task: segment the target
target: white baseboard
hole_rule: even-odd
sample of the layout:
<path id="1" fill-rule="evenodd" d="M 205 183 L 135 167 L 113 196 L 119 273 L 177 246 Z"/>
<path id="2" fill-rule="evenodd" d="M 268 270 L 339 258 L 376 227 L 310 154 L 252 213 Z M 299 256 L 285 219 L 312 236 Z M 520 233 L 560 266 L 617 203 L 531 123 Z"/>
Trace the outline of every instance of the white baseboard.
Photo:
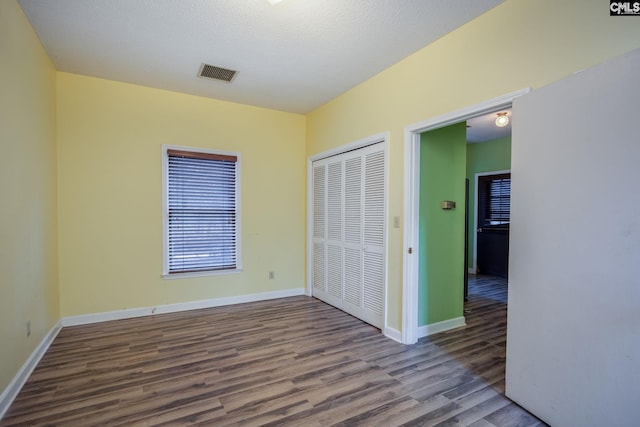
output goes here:
<path id="1" fill-rule="evenodd" d="M 385 336 L 391 339 L 400 343 L 402 343 L 402 335 L 400 331 L 394 328 L 389 327 L 385 327 L 383 332 Z"/>
<path id="2" fill-rule="evenodd" d="M 0 420 L 4 415 L 14 400 L 41 359 L 59 332 L 62 328 L 62 324 L 59 320 L 44 337 L 25 362 L 9 384 L 0 396 Z"/>
<path id="3" fill-rule="evenodd" d="M 466 322 L 464 316 L 450 319 L 444 321 L 438 322 L 431 324 L 418 327 L 418 338 L 421 338 L 430 335 L 442 332 L 461 327 L 466 325 Z"/>
<path id="4" fill-rule="evenodd" d="M 118 320 L 145 316 L 157 314 L 161 314 L 192 310 L 259 301 L 303 295 L 305 294 L 305 288 L 294 288 L 284 290 L 220 298 L 162 305 L 150 307 L 137 308 L 65 317 L 61 320 L 63 327 L 82 325 L 114 320 Z"/>

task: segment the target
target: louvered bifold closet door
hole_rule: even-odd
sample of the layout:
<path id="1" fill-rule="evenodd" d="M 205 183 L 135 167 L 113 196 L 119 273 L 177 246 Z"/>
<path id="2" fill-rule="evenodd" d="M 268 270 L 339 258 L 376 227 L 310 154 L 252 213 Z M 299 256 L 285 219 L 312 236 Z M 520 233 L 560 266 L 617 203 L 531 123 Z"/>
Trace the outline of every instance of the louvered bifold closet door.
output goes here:
<path id="1" fill-rule="evenodd" d="M 381 328 L 383 324 L 384 302 L 385 193 L 384 170 L 384 151 L 382 143 L 314 162 L 313 185 L 314 214 L 313 223 L 313 295 L 373 325 Z"/>
<path id="2" fill-rule="evenodd" d="M 352 313 L 362 308 L 362 223 L 362 157 L 360 155 L 345 160 L 345 218 L 344 263 L 345 280 L 344 285 L 344 309 Z"/>
<path id="3" fill-rule="evenodd" d="M 344 181 L 342 172 L 343 170 L 343 162 L 337 158 L 327 164 L 327 187 L 326 191 L 327 195 L 327 236 L 326 240 L 327 262 L 327 295 L 322 296 L 325 301 L 337 307 L 342 307 L 343 293 L 343 186 Z"/>
<path id="4" fill-rule="evenodd" d="M 315 295 L 319 292 L 326 292 L 326 255 L 325 251 L 326 229 L 326 164 L 314 164 L 313 171 L 313 240 L 312 244 L 313 248 L 313 294 Z"/>
<path id="5" fill-rule="evenodd" d="M 364 157 L 364 220 L 363 275 L 363 309 L 366 316 L 371 316 L 372 319 L 382 319 L 384 303 L 384 286 L 385 262 L 384 258 L 385 200 L 384 169 L 384 154 L 382 150 L 367 153 Z"/>

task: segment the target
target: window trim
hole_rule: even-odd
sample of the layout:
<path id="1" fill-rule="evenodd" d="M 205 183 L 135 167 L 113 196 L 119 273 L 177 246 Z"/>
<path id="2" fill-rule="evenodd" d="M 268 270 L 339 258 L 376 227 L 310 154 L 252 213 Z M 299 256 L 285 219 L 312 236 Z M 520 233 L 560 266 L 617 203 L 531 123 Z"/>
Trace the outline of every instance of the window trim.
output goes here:
<path id="1" fill-rule="evenodd" d="M 242 273 L 241 228 L 242 221 L 241 214 L 241 153 L 235 152 L 203 148 L 182 146 L 163 144 L 162 147 L 162 277 L 165 279 L 176 279 L 194 277 L 212 276 Z M 236 178 L 235 182 L 236 198 L 236 268 L 205 271 L 187 272 L 179 272 L 169 273 L 169 260 L 168 247 L 169 243 L 168 230 L 169 226 L 168 221 L 168 175 L 169 158 L 168 153 L 169 150 L 183 151 L 190 153 L 200 153 L 207 157 L 224 157 L 229 156 L 236 157 Z"/>

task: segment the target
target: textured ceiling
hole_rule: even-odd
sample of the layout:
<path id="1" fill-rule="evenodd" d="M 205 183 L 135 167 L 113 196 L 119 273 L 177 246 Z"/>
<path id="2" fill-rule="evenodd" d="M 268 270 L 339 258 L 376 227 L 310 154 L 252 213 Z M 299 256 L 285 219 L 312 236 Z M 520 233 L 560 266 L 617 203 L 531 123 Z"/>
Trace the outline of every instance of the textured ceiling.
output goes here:
<path id="1" fill-rule="evenodd" d="M 272 6 L 267 0 L 20 0 L 21 5 L 58 70 L 298 113 L 307 113 L 504 1 L 496 0 L 286 0 Z M 197 73 L 202 62 L 239 71 L 232 84 L 198 78 Z"/>

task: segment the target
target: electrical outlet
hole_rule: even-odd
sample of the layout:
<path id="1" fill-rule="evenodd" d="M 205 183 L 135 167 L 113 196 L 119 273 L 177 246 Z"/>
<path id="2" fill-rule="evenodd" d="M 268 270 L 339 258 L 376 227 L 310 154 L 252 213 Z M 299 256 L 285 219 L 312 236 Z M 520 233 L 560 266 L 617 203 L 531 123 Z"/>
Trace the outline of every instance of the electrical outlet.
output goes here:
<path id="1" fill-rule="evenodd" d="M 32 321 L 28 320 L 26 325 L 27 327 L 27 336 L 28 338 L 31 334 L 31 322 Z"/>
<path id="2" fill-rule="evenodd" d="M 275 275 L 274 271 L 270 271 L 269 274 L 269 280 L 273 280 L 275 276 Z"/>

